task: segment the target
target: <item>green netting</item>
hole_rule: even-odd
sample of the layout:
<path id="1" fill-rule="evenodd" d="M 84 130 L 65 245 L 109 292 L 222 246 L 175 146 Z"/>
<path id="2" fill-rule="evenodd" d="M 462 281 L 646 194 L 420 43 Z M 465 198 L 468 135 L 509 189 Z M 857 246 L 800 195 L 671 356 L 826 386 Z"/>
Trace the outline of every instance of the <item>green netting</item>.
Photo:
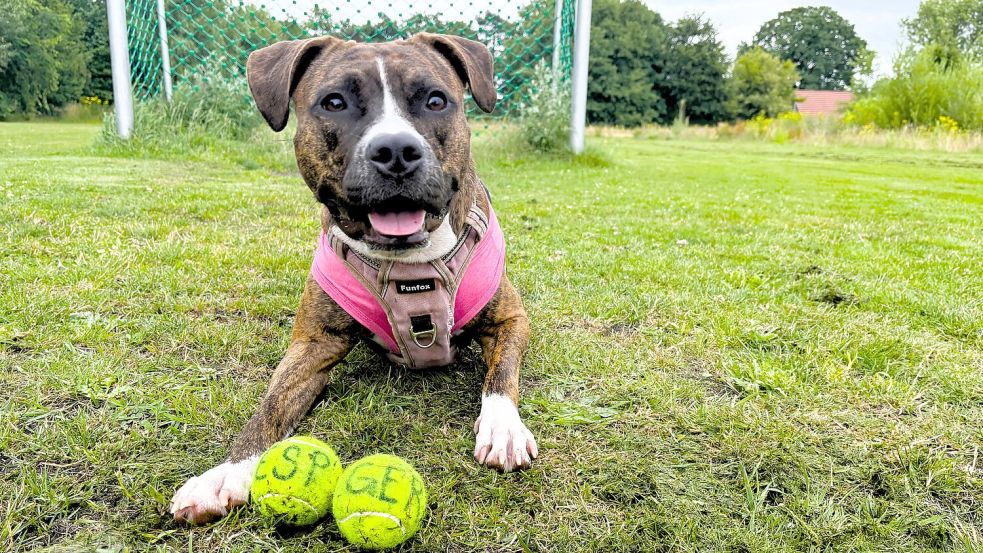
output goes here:
<path id="1" fill-rule="evenodd" d="M 500 102 L 494 116 L 516 116 L 531 94 L 536 66 L 541 63 L 552 64 L 558 0 L 487 0 L 483 3 L 472 0 L 401 2 L 386 0 L 340 0 L 321 5 L 307 4 L 302 0 L 280 0 L 271 4 L 258 4 L 220 0 L 164 0 L 172 76 L 175 90 L 220 79 L 239 82 L 244 78 L 246 58 L 251 51 L 277 41 L 330 34 L 342 38 L 373 42 L 404 38 L 421 31 L 461 35 L 486 43 L 496 57 L 496 73 Z M 157 0 L 131 0 L 127 2 L 129 47 L 134 92 L 139 99 L 161 95 L 163 70 L 158 30 Z M 564 0 L 560 12 L 560 50 L 556 70 L 562 80 L 568 78 L 571 69 L 575 0 Z"/>

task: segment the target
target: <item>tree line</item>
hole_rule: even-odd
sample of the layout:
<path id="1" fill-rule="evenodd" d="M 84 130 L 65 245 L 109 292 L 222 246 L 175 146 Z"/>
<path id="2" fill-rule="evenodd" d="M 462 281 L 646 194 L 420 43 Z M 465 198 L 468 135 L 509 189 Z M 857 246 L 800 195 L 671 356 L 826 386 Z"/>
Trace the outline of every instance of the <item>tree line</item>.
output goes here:
<path id="1" fill-rule="evenodd" d="M 0 0 L 0 119 L 19 114 L 53 113 L 60 107 L 86 97 L 106 99 L 111 98 L 112 83 L 108 47 L 107 21 L 104 0 Z"/>
<path id="2" fill-rule="evenodd" d="M 332 18 L 330 10 L 316 7 L 302 19 L 274 16 L 267 7 L 227 0 L 168 3 L 169 44 L 173 78 L 178 85 L 196 86 L 220 79 L 228 81 L 242 80 L 246 58 L 251 51 L 278 41 L 330 34 L 360 41 L 389 41 L 422 31 L 456 34 L 484 42 L 496 55 L 496 71 L 500 78 L 500 113 L 516 113 L 519 106 L 531 99 L 529 87 L 537 62 L 552 55 L 553 5 L 548 1 L 533 1 L 521 8 L 517 18 L 510 21 L 489 10 L 471 21 L 445 20 L 435 15 L 416 14 L 398 21 L 381 12 L 374 21 L 360 23 Z M 86 96 L 111 101 L 112 89 L 105 4 L 104 0 L 0 0 L 0 119 L 24 115 L 53 114 L 66 105 Z M 152 2 L 127 1 L 130 49 L 135 93 L 141 99 L 160 93 L 160 56 L 155 13 L 147 8 Z"/>
<path id="3" fill-rule="evenodd" d="M 707 124 L 764 114 L 773 115 L 790 110 L 794 101 L 796 88 L 842 90 L 852 87 L 857 79 L 869 73 L 873 55 L 848 21 L 829 7 L 803 7 L 784 12 L 762 26 L 750 42 L 741 45 L 738 58 L 731 64 L 713 24 L 701 16 L 688 16 L 670 24 L 639 0 L 596 0 L 594 4 L 589 73 L 588 117 L 591 122 L 627 126 L 646 124 L 666 124 L 677 118 L 684 118 L 693 123 Z"/>
<path id="4" fill-rule="evenodd" d="M 666 124 L 678 119 L 702 125 L 763 115 L 772 116 L 791 109 L 797 89 L 850 90 L 865 92 L 874 54 L 848 21 L 829 7 L 802 7 L 782 12 L 766 23 L 729 59 L 714 24 L 699 14 L 670 23 L 638 0 L 594 0 L 589 73 L 588 119 L 591 123 L 621 125 Z M 489 10 L 471 21 L 455 21 L 421 13 L 396 22 L 384 13 L 371 22 L 359 23 L 332 18 L 329 10 L 316 8 L 301 20 L 276 17 L 263 7 L 224 0 L 169 4 L 171 59 L 176 82 L 195 82 L 216 76 L 240 79 L 248 52 L 278 40 L 330 34 L 358 40 L 388 40 L 425 30 L 457 34 L 487 43 L 494 52 L 501 96 L 500 113 L 514 114 L 529 101 L 536 62 L 551 58 L 554 7 L 551 1 L 532 1 L 521 8 L 517 18 L 508 20 Z M 112 98 L 105 5 L 103 0 L 0 0 L 0 119 L 16 114 L 52 113 L 82 97 Z M 865 98 L 894 93 L 896 102 L 918 102 L 899 94 L 907 72 L 959 69 L 970 75 L 964 85 L 972 88 L 983 49 L 983 0 L 924 0 L 916 17 L 903 23 L 911 46 L 900 55 L 895 77 L 877 83 Z M 159 63 L 155 18 L 145 11 L 130 17 L 131 51 L 139 51 L 144 73 L 153 73 Z M 886 107 L 867 102 L 866 119 L 886 120 Z M 160 86 L 151 79 L 134 83 L 140 96 L 149 96 Z M 131 11 L 141 2 L 128 2 Z M 900 114 L 899 123 L 911 121 Z"/>
<path id="5" fill-rule="evenodd" d="M 593 14 L 588 115 L 590 122 L 631 126 L 652 123 L 666 123 L 683 113 L 691 122 L 704 124 L 784 110 L 792 104 L 794 84 L 838 89 L 849 85 L 856 63 L 861 63 L 867 47 L 848 23 L 817 8 L 790 11 L 763 27 L 736 64 L 730 64 L 713 23 L 697 15 L 670 24 L 637 0 L 597 0 Z M 554 6 L 550 1 L 532 1 L 521 8 L 517 17 L 510 21 L 489 10 L 472 21 L 447 21 L 437 16 L 417 14 L 399 22 L 382 13 L 371 22 L 357 23 L 332 18 L 330 10 L 317 7 L 302 20 L 274 17 L 267 8 L 225 0 L 170 4 L 168 19 L 173 74 L 177 82 L 199 81 L 210 76 L 241 77 L 248 52 L 279 40 L 329 34 L 365 41 L 389 40 L 424 30 L 463 35 L 488 44 L 494 52 L 501 96 L 500 113 L 515 114 L 530 98 L 530 86 L 537 61 L 551 58 Z M 0 115 L 50 113 L 84 96 L 111 99 L 111 86 L 105 5 L 102 0 L 0 0 Z M 159 90 L 159 59 L 155 17 L 138 2 L 129 2 L 130 50 L 138 53 L 134 75 L 152 75 L 133 82 L 139 97 L 151 96 Z M 811 39 L 814 45 L 837 53 L 818 65 L 791 47 L 801 41 L 787 32 L 788 27 L 821 19 L 826 32 Z M 783 59 L 792 59 L 798 70 L 791 68 Z"/>
<path id="6" fill-rule="evenodd" d="M 389 14 L 379 13 L 375 19 L 359 23 L 335 17 L 330 8 L 315 7 L 300 20 L 276 18 L 266 9 L 253 5 L 233 4 L 225 0 L 211 0 L 205 9 L 173 10 L 169 16 L 172 65 L 175 81 L 196 83 L 204 75 L 238 78 L 244 76 L 246 58 L 253 50 L 281 40 L 330 35 L 363 42 L 376 42 L 394 40 L 425 31 L 463 36 L 487 44 L 494 54 L 500 99 L 497 110 L 501 114 L 515 114 L 520 105 L 529 100 L 528 86 L 537 61 L 551 58 L 554 15 L 552 1 L 533 1 L 520 8 L 518 17 L 508 20 L 491 11 L 481 12 L 471 21 L 448 20 L 434 14 L 414 14 L 400 20 L 393 19 Z M 135 45 L 154 57 L 156 47 L 150 43 Z M 213 23 L 206 27 L 197 23 L 203 18 Z M 155 40 L 153 33 L 140 33 L 151 41 Z"/>
<path id="7" fill-rule="evenodd" d="M 740 45 L 736 59 L 731 64 L 712 24 L 700 16 L 690 16 L 670 24 L 638 0 L 595 0 L 592 28 L 588 109 L 588 118 L 591 123 L 628 126 L 669 123 L 676 119 L 702 124 L 774 115 L 791 110 L 798 89 L 852 90 L 861 98 L 847 112 L 845 122 L 884 128 L 925 127 L 983 130 L 983 0 L 923 0 L 915 17 L 901 22 L 908 44 L 896 55 L 893 74 L 870 84 L 874 54 L 849 21 L 829 7 L 802 7 L 785 11 L 762 25 L 750 41 Z"/>

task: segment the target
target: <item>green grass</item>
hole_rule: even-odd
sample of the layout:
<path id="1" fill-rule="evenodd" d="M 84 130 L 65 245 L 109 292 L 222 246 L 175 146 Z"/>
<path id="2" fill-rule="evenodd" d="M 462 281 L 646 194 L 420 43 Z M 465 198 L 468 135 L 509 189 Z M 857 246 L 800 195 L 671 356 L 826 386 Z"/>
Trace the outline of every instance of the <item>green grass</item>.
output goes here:
<path id="1" fill-rule="evenodd" d="M 540 443 L 541 456 L 530 472 L 502 475 L 478 467 L 470 457 L 482 370 L 474 351 L 456 367 L 421 373 L 398 370 L 360 348 L 345 363 L 299 430 L 330 441 L 346 463 L 376 451 L 404 455 L 425 475 L 431 499 L 423 529 L 404 549 L 419 551 L 979 551 L 983 546 L 983 170 L 981 155 L 691 140 L 595 139 L 600 154 L 578 162 L 492 154 L 477 144 L 479 170 L 491 189 L 508 238 L 509 269 L 532 317 L 533 337 L 523 372 L 521 413 Z M 218 463 L 256 404 L 284 348 L 318 232 L 315 202 L 295 173 L 245 167 L 222 156 L 195 160 L 109 157 L 93 146 L 95 126 L 0 124 L 0 550 L 299 550 L 344 548 L 331 521 L 306 531 L 277 531 L 245 507 L 216 525 L 192 529 L 175 526 L 166 510 L 171 494 L 185 479 Z"/>

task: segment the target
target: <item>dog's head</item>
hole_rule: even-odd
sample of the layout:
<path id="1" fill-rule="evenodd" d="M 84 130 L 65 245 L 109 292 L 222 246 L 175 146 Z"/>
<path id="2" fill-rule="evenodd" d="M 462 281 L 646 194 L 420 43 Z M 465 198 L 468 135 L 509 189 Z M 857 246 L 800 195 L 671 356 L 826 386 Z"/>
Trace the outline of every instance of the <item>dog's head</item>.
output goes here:
<path id="1" fill-rule="evenodd" d="M 470 153 L 470 131 L 465 117 L 464 94 L 466 87 L 481 110 L 491 113 L 497 100 L 491 53 L 483 44 L 459 37 L 422 33 L 407 40 L 378 44 L 358 43 L 327 37 L 281 42 L 254 52 L 248 57 L 247 72 L 249 86 L 259 111 L 276 132 L 286 127 L 290 103 L 293 99 L 298 123 L 294 141 L 298 166 L 305 181 L 345 234 L 376 249 L 401 250 L 416 248 L 429 244 L 429 234 L 441 224 L 464 177 L 473 170 Z"/>

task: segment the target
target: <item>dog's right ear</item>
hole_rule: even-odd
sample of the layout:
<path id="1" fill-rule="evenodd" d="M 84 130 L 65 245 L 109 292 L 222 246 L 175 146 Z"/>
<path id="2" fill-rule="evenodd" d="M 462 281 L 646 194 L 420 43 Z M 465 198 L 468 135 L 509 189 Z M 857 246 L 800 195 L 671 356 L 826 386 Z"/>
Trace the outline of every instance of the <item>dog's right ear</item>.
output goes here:
<path id="1" fill-rule="evenodd" d="M 246 67 L 247 80 L 252 95 L 259 110 L 271 128 L 278 132 L 285 128 L 289 115 L 289 104 L 297 85 L 311 61 L 323 51 L 343 43 L 343 40 L 328 36 L 315 38 L 280 42 L 252 52 L 248 57 Z"/>
<path id="2" fill-rule="evenodd" d="M 433 48 L 449 62 L 457 73 L 462 82 L 469 88 L 473 99 L 480 108 L 487 113 L 491 113 L 497 101 L 497 95 L 494 70 L 494 60 L 490 51 L 485 44 L 457 36 L 421 32 L 408 39 L 409 42 L 421 42 Z"/>

